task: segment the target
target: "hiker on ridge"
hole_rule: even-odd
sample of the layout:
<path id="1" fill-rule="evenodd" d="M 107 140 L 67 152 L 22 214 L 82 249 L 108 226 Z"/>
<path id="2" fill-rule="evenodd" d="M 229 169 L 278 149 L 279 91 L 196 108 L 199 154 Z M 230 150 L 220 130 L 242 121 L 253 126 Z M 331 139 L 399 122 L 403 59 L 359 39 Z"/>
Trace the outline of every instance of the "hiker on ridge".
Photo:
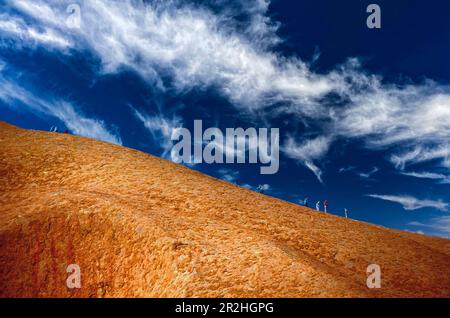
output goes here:
<path id="1" fill-rule="evenodd" d="M 319 211 L 320 211 L 320 201 L 317 201 L 316 206 L 316 210 Z"/>
<path id="2" fill-rule="evenodd" d="M 348 218 L 348 212 L 347 208 L 344 208 L 345 219 L 346 218 Z"/>
<path id="3" fill-rule="evenodd" d="M 324 212 L 327 212 L 328 205 L 328 201 L 326 200 L 325 199 L 323 203 L 324 207 Z"/>
<path id="4" fill-rule="evenodd" d="M 303 202 L 305 207 L 308 207 L 308 197 L 306 197 Z"/>

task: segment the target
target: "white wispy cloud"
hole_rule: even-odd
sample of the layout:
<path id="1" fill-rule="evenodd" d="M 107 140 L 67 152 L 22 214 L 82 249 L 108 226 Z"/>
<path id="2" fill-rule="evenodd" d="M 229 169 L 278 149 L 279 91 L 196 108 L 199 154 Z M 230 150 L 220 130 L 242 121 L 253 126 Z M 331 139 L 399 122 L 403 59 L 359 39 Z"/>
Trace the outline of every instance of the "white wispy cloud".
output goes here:
<path id="1" fill-rule="evenodd" d="M 182 120 L 178 117 L 175 116 L 171 118 L 166 117 L 162 114 L 154 116 L 150 116 L 139 111 L 131 106 L 131 108 L 136 117 L 142 122 L 144 126 L 150 133 L 154 141 L 159 147 L 163 149 L 162 157 L 169 157 L 170 152 L 173 146 L 173 142 L 171 139 L 172 133 L 174 129 L 182 127 Z"/>
<path id="2" fill-rule="evenodd" d="M 439 183 L 446 184 L 450 184 L 450 175 L 443 174 L 439 173 L 430 172 L 426 171 L 418 172 L 410 171 L 412 172 L 399 172 L 403 175 L 409 176 L 417 178 L 430 179 L 438 181 Z"/>
<path id="3" fill-rule="evenodd" d="M 0 14 L 0 33 L 6 38 L 10 38 L 16 41 L 16 46 L 21 46 L 24 41 L 29 45 L 46 45 L 47 47 L 54 46 L 61 49 L 65 49 L 71 46 L 71 42 L 65 37 L 55 30 L 50 28 L 44 28 L 41 30 L 26 24 L 22 19 L 15 17 L 11 17 L 5 14 Z"/>
<path id="4" fill-rule="evenodd" d="M 271 187 L 270 186 L 269 184 L 261 184 L 257 186 L 257 190 L 265 192 L 269 191 Z"/>
<path id="5" fill-rule="evenodd" d="M 442 161 L 442 166 L 450 170 L 450 156 L 446 158 Z"/>
<path id="6" fill-rule="evenodd" d="M 443 160 L 449 156 L 450 150 L 449 144 L 450 136 L 450 100 L 449 87 L 442 87 L 431 81 L 421 85 L 383 85 L 379 77 L 363 77 L 362 84 L 358 84 L 365 88 L 365 93 L 350 94 L 351 103 L 347 106 L 343 112 L 337 115 L 338 119 L 334 125 L 334 131 L 342 136 L 355 138 L 363 140 L 370 149 L 393 149 L 396 153 L 389 158 L 398 169 L 404 169 L 406 164 L 437 160 Z"/>
<path id="7" fill-rule="evenodd" d="M 322 171 L 314 162 L 314 160 L 319 160 L 323 158 L 328 151 L 331 142 L 331 138 L 321 136 L 316 138 L 305 141 L 301 143 L 296 142 L 293 137 L 288 137 L 286 144 L 282 147 L 282 151 L 290 158 L 297 160 L 306 167 L 311 170 L 319 181 L 319 182 L 323 183 L 322 176 Z"/>
<path id="8" fill-rule="evenodd" d="M 379 171 L 379 168 L 377 167 L 373 167 L 373 169 L 367 172 L 359 172 L 358 174 L 361 178 L 366 179 L 370 178 L 372 175 Z"/>
<path id="9" fill-rule="evenodd" d="M 448 122 L 450 118 L 450 96 L 437 92 L 435 87 L 431 84 L 423 86 L 386 87 L 377 81 L 368 86 L 368 93 L 351 96 L 353 105 L 344 112 L 338 126 L 346 136 L 362 136 L 371 137 L 366 141 L 375 146 L 384 146 L 402 142 L 420 139 L 424 141 L 436 142 L 436 136 L 440 140 L 450 136 L 450 126 Z"/>
<path id="10" fill-rule="evenodd" d="M 343 167 L 338 170 L 338 173 L 341 173 L 339 174 L 350 171 L 357 169 L 356 168 L 355 166 L 346 166 L 348 167 Z"/>
<path id="11" fill-rule="evenodd" d="M 443 201 L 439 200 L 430 200 L 426 199 L 424 200 L 416 198 L 412 196 L 404 195 L 385 195 L 371 194 L 367 194 L 366 196 L 379 199 L 397 203 L 401 204 L 405 210 L 415 210 L 428 207 L 443 211 L 447 211 L 449 207 L 449 204 Z"/>
<path id="12" fill-rule="evenodd" d="M 373 167 L 370 171 L 364 172 L 357 171 L 355 166 L 349 166 L 347 167 L 343 167 L 338 170 L 338 173 L 341 174 L 347 172 L 351 172 L 357 175 L 362 179 L 367 179 L 371 178 L 371 176 L 381 170 L 377 167 Z"/>
<path id="13" fill-rule="evenodd" d="M 63 122 L 68 129 L 74 134 L 87 137 L 112 143 L 122 145 L 122 141 L 120 136 L 116 130 L 108 129 L 106 123 L 102 120 L 90 118 L 86 117 L 78 111 L 76 111 L 74 106 L 70 103 L 65 101 L 57 101 L 46 107 L 47 113 L 56 117 Z"/>
<path id="14" fill-rule="evenodd" d="M 260 184 L 256 186 L 251 185 L 246 183 L 239 185 L 250 190 L 266 193 L 270 190 L 271 190 L 271 186 L 268 184 Z"/>
<path id="15" fill-rule="evenodd" d="M 214 87 L 240 110 L 250 111 L 278 104 L 278 112 L 286 112 L 304 120 L 321 120 L 321 124 L 315 126 L 313 133 L 329 140 L 326 147 L 339 138 L 360 140 L 370 149 L 396 152 L 389 159 L 399 168 L 404 168 L 406 164 L 435 160 L 441 167 L 448 167 L 450 131 L 450 88 L 430 81 L 419 84 L 386 84 L 382 77 L 364 72 L 357 59 L 353 59 L 325 74 L 315 72 L 309 64 L 296 57 L 285 57 L 271 49 L 282 40 L 276 33 L 278 25 L 267 14 L 269 0 L 239 1 L 237 7 L 251 17 L 244 23 L 234 18 L 236 11 L 224 9 L 227 3 L 218 1 L 224 8 L 215 12 L 202 5 L 191 5 L 183 1 L 112 1 L 100 0 L 83 2 L 80 28 L 69 28 L 66 22 L 67 17 L 66 8 L 72 1 L 8 0 L 8 4 L 28 18 L 26 22 L 12 10 L 6 10 L 0 17 L 0 34 L 16 34 L 17 42 L 33 45 L 40 43 L 83 51 L 87 50 L 100 59 L 103 73 L 117 73 L 124 69 L 132 70 L 161 90 L 171 88 L 178 92 L 186 92 L 193 88 Z M 295 148 L 285 154 L 311 169 L 320 181 L 322 173 L 318 161 L 324 157 L 297 155 Z M 326 98 L 331 92 L 343 102 L 335 105 Z"/>
<path id="16" fill-rule="evenodd" d="M 313 162 L 309 160 L 306 160 L 302 163 L 310 170 L 311 170 L 318 180 L 319 182 L 323 184 L 322 174 L 323 174 L 322 170 Z"/>
<path id="17" fill-rule="evenodd" d="M 38 96 L 23 87 L 13 80 L 7 79 L 0 73 L 0 99 L 9 107 L 15 109 L 31 111 L 38 114 L 54 117 L 62 121 L 69 130 L 75 134 L 121 145 L 122 141 L 118 133 L 114 132 L 107 128 L 104 121 L 87 117 L 79 111 L 75 109 L 74 105 L 64 100 L 47 97 Z"/>
<path id="18" fill-rule="evenodd" d="M 445 215 L 447 216 L 443 216 L 432 218 L 428 221 L 424 223 L 422 222 L 412 221 L 414 222 L 409 222 L 408 225 L 416 227 L 420 227 L 428 232 L 432 232 L 430 234 L 434 235 L 438 235 L 443 237 L 450 238 L 450 216 Z"/>
<path id="19" fill-rule="evenodd" d="M 239 178 L 239 171 L 233 170 L 226 168 L 222 168 L 217 171 L 217 172 L 222 180 L 232 183 L 236 183 Z"/>
<path id="20" fill-rule="evenodd" d="M 398 154 L 395 154 L 390 157 L 390 161 L 399 169 L 403 170 L 407 164 L 414 164 L 432 161 L 439 161 L 440 166 L 446 167 L 445 163 L 449 160 L 450 156 L 450 145 L 447 140 L 442 140 L 442 144 L 432 147 L 426 147 L 419 145 L 414 147 L 414 148 Z"/>
<path id="21" fill-rule="evenodd" d="M 261 39 L 270 34 L 271 43 L 276 42 L 270 21 L 261 14 L 267 10 L 268 3 L 264 1 L 252 1 L 247 4 L 257 11 L 245 32 L 238 32 L 234 20 L 214 13 L 204 7 L 189 5 L 183 2 L 161 2 L 157 1 L 146 3 L 134 1 L 87 1 L 82 4 L 82 22 L 78 29 L 69 29 L 62 18 L 66 16 L 64 4 L 68 5 L 70 1 L 51 2 L 38 0 L 31 1 L 11 0 L 10 2 L 15 8 L 37 20 L 40 26 L 50 31 L 66 34 L 67 42 L 74 43 L 74 47 L 88 48 L 100 58 L 105 72 L 116 72 L 124 67 L 132 69 L 147 79 L 155 81 L 162 87 L 161 72 L 171 75 L 174 87 L 181 91 L 200 86 L 215 86 L 238 106 L 253 107 L 261 107 L 271 104 L 275 101 L 294 100 L 308 105 L 315 99 L 335 89 L 337 83 L 326 76 L 312 73 L 300 59 L 282 59 L 259 45 Z"/>

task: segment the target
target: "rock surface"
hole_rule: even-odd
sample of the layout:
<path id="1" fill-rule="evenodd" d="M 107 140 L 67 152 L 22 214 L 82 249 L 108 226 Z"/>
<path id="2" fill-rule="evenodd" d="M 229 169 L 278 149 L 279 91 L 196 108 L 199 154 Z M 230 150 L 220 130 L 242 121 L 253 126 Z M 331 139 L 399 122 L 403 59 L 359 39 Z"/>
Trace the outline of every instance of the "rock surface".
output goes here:
<path id="1" fill-rule="evenodd" d="M 24 130 L 0 122 L 0 297 L 295 297 L 382 297 L 405 296 L 450 297 L 450 241 L 389 229 L 318 212 L 244 189 L 161 159 L 130 149 L 73 135 Z M 371 262 L 381 266 L 381 289 L 368 289 L 366 268 Z M 65 283 L 69 275 L 66 270 L 69 264 L 78 264 L 81 271 L 81 288 L 69 289 Z"/>

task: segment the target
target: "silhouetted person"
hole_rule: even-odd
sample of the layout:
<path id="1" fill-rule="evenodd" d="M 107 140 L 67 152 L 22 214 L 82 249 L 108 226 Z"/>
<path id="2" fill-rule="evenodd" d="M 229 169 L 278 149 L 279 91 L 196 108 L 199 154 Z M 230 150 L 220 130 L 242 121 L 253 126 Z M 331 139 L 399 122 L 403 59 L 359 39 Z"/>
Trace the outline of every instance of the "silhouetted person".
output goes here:
<path id="1" fill-rule="evenodd" d="M 320 211 L 320 201 L 317 201 L 316 206 L 316 210 L 319 211 Z"/>
<path id="2" fill-rule="evenodd" d="M 327 212 L 328 205 L 328 201 L 326 200 L 325 199 L 323 203 L 324 207 L 324 212 Z"/>

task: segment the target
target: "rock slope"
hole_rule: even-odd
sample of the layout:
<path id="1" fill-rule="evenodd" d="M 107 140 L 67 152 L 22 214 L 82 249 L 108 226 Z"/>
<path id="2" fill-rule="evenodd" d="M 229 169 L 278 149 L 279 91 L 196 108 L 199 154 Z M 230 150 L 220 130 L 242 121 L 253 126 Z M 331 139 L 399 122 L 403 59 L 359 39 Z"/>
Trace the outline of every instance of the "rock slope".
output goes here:
<path id="1" fill-rule="evenodd" d="M 127 148 L 72 135 L 25 130 L 0 122 L 0 296 L 5 297 L 399 297 L 450 297 L 450 241 L 389 229 L 318 212 L 254 192 L 207 176 L 179 165 Z M 371 262 L 381 266 L 381 289 L 368 289 L 366 268 Z M 65 282 L 70 274 L 66 271 L 68 264 L 78 264 L 81 271 L 81 288 L 70 289 Z"/>

